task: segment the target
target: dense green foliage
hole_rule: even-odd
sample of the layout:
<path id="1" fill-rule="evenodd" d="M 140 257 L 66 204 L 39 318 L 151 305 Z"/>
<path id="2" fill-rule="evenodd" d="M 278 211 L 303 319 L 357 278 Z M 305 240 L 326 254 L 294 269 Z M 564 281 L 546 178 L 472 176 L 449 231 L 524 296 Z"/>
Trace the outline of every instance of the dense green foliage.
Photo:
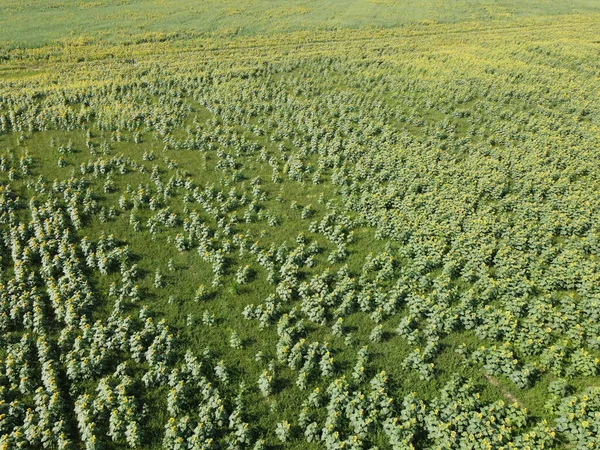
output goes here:
<path id="1" fill-rule="evenodd" d="M 324 31 L 221 41 L 192 37 L 117 45 L 92 39 L 31 49 L 4 49 L 0 70 L 0 448 L 159 449 L 363 448 L 500 449 L 598 448 L 600 425 L 600 131 L 598 15 L 523 19 L 500 31 L 495 24 L 430 25 L 424 30 Z"/>

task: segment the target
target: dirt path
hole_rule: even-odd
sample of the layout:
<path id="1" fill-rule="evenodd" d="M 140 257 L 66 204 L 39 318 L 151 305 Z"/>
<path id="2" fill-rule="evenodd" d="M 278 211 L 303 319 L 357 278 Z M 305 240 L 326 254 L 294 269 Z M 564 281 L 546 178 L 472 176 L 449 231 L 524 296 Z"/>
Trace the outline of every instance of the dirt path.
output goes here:
<path id="1" fill-rule="evenodd" d="M 513 394 L 506 390 L 501 387 L 498 380 L 495 378 L 487 374 L 483 374 L 487 381 L 494 386 L 499 388 L 503 395 L 512 403 L 516 403 L 520 406 L 522 406 L 520 402 L 518 400 Z"/>

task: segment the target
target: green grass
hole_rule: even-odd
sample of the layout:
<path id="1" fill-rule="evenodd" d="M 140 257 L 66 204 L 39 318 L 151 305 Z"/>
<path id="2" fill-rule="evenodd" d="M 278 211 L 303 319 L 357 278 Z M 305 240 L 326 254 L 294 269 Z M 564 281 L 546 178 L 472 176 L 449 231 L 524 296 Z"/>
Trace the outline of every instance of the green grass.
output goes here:
<path id="1" fill-rule="evenodd" d="M 510 23 L 518 18 L 575 14 L 600 13 L 600 7 L 595 0 L 554 1 L 550 0 L 509 1 L 473 0 L 411 0 L 407 1 L 381 0 L 353 0 L 318 2 L 310 0 L 278 0 L 274 1 L 258 0 L 235 1 L 147 0 L 119 1 L 108 0 L 84 2 L 73 0 L 58 0 L 26 1 L 5 0 L 0 7 L 0 40 L 4 45 L 35 46 L 77 39 L 84 36 L 115 42 L 130 41 L 146 34 L 158 33 L 175 39 L 176 35 L 212 33 L 219 35 L 238 35 L 249 36 L 308 30 L 326 30 L 367 27 L 386 28 L 426 23 L 489 22 Z"/>

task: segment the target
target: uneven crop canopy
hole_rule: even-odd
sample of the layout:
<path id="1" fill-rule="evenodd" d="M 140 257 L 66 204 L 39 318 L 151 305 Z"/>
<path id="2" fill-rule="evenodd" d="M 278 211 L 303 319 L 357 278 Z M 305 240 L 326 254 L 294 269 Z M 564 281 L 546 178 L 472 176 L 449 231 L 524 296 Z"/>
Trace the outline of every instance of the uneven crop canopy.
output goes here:
<path id="1" fill-rule="evenodd" d="M 95 39 L 24 49 L 3 49 L 0 59 L 0 448 L 233 449 L 290 448 L 492 449 L 597 448 L 600 423 L 600 121 L 598 16 L 514 19 L 509 26 L 481 23 L 418 26 L 414 28 L 301 32 L 222 41 L 192 36 L 115 44 Z"/>

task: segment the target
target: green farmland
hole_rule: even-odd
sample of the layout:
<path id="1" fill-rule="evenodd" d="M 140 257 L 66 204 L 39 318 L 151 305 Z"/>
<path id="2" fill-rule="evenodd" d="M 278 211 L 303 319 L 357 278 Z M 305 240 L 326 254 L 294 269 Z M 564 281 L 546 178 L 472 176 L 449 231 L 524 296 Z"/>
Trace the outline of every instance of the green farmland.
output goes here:
<path id="1" fill-rule="evenodd" d="M 370 29 L 408 27 L 420 24 L 428 25 L 436 23 L 451 24 L 469 22 L 484 24 L 492 22 L 511 24 L 521 18 L 554 17 L 558 22 L 563 15 L 600 13 L 600 4 L 594 0 L 526 0 L 335 0 L 331 1 L 299 0 L 202 0 L 106 0 L 100 1 L 60 0 L 3 0 L 0 10 L 0 40 L 18 45 L 35 46 L 87 37 L 110 42 L 139 41 L 145 35 L 157 34 L 171 37 L 216 35 L 220 36 L 240 36 L 272 35 L 294 31 L 321 31 L 365 28 Z"/>
<path id="2" fill-rule="evenodd" d="M 0 449 L 173 449 L 355 449 L 547 449 L 600 449 L 600 3 L 592 1 L 272 1 L 6 1 L 0 5 Z"/>

